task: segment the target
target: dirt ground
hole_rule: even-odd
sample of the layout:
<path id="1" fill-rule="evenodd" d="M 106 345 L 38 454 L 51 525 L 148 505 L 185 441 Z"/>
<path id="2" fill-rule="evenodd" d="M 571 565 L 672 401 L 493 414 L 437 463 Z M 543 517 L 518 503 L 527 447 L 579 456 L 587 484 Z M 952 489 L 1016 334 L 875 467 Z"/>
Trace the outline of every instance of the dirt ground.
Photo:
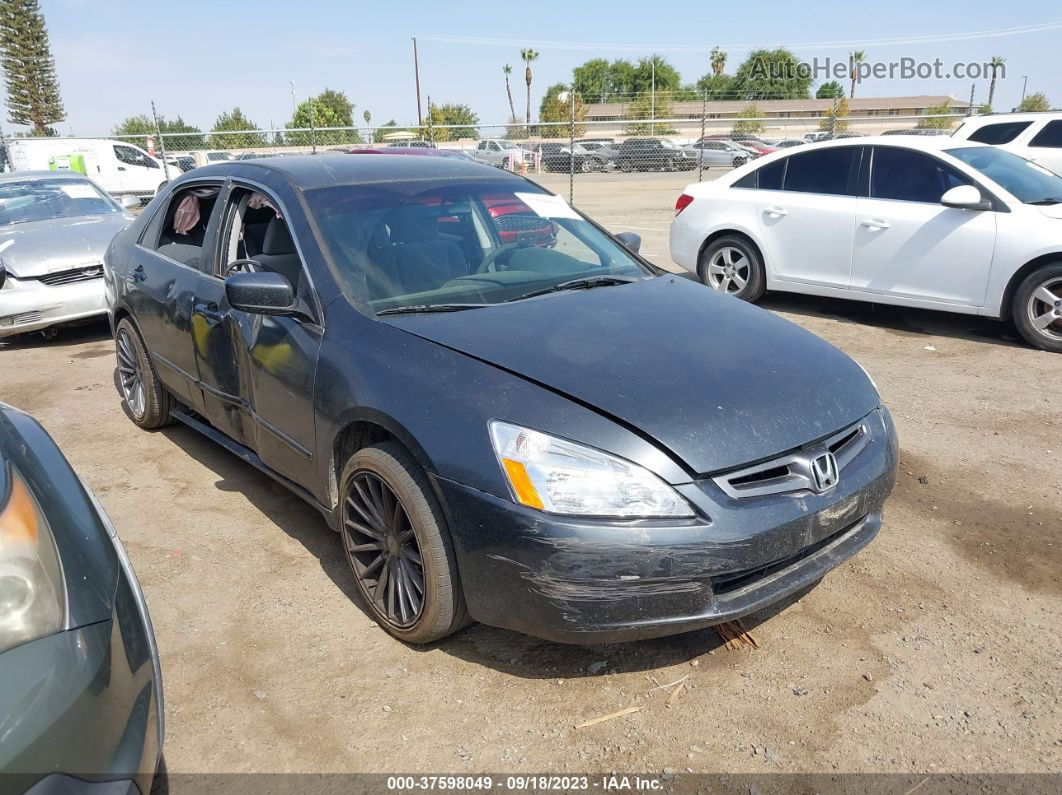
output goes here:
<path id="1" fill-rule="evenodd" d="M 170 771 L 642 772 L 1056 772 L 1062 770 L 1062 467 L 1062 356 L 1032 351 L 1005 326 L 979 319 L 795 296 L 769 296 L 762 305 L 816 332 L 858 359 L 872 374 L 900 429 L 902 456 L 899 479 L 877 541 L 809 592 L 747 622 L 760 648 L 729 652 L 714 631 L 608 647 L 566 647 L 479 625 L 427 648 L 410 648 L 391 639 L 361 611 L 337 538 L 315 511 L 264 476 L 181 425 L 153 433 L 141 432 L 124 416 L 114 384 L 114 353 L 105 324 L 65 332 L 53 342 L 31 337 L 0 347 L 0 399 L 36 414 L 98 494 L 126 543 L 149 602 L 162 655 L 166 703 L 166 755 Z M 689 176 L 594 176 L 578 183 L 575 202 L 615 230 L 640 231 L 649 257 L 667 266 L 666 233 L 675 196 Z M 640 711 L 583 729 L 575 724 L 629 707 Z M 682 680 L 683 691 L 660 687 Z"/>

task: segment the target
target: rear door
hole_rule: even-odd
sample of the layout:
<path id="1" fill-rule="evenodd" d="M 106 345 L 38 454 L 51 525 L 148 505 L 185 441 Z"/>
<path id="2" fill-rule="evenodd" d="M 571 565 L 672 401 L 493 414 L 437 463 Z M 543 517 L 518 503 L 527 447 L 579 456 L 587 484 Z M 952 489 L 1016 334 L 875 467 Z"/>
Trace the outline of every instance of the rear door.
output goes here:
<path id="1" fill-rule="evenodd" d="M 234 181 L 226 200 L 219 233 L 220 243 L 211 274 L 199 282 L 192 311 L 194 323 L 204 329 L 207 344 L 197 345 L 195 352 L 207 419 L 218 429 L 256 452 L 266 465 L 298 484 L 309 487 L 315 439 L 314 390 L 316 367 L 323 336 L 322 315 L 297 242 L 291 235 L 287 220 L 292 217 L 276 195 L 262 187 Z M 225 297 L 224 278 L 231 270 L 232 261 L 251 258 L 258 264 L 251 269 L 281 273 L 292 285 L 298 298 L 299 312 L 293 316 L 272 316 L 247 313 L 230 307 Z"/>
<path id="2" fill-rule="evenodd" d="M 1030 137 L 1026 152 L 1021 153 L 1025 156 L 1057 174 L 1062 174 L 1062 119 L 1055 119 L 1039 125 Z"/>
<path id="3" fill-rule="evenodd" d="M 899 297 L 974 306 L 983 305 L 995 244 L 997 214 L 990 210 L 967 210 L 941 206 L 940 197 L 950 188 L 974 183 L 967 177 L 934 155 L 902 147 L 874 146 L 870 163 L 869 195 L 856 200 L 856 224 L 851 289 Z"/>
<path id="4" fill-rule="evenodd" d="M 863 146 L 832 146 L 790 156 L 761 168 L 755 202 L 759 225 L 776 278 L 805 284 L 844 288 L 849 287 L 855 220 L 855 197 Z"/>

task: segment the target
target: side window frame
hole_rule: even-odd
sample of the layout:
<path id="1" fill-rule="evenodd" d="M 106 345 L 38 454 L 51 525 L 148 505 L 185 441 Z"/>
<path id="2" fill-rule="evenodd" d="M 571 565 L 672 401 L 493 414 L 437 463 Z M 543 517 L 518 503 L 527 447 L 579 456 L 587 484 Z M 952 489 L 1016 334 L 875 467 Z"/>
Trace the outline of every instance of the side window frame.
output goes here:
<path id="1" fill-rule="evenodd" d="M 1026 121 L 1022 122 L 1009 121 L 1000 121 L 983 125 L 974 130 L 967 136 L 966 140 L 987 145 L 1005 145 L 1013 142 L 1029 129 L 1033 122 Z M 987 130 L 1001 127 L 1016 127 L 1017 129 L 1005 140 L 999 140 L 985 141 L 975 136 Z"/>
<path id="2" fill-rule="evenodd" d="M 864 155 L 865 146 L 857 145 L 830 147 L 812 151 L 795 153 L 786 157 L 780 191 L 788 193 L 795 193 L 819 196 L 828 196 L 853 199 L 860 196 L 860 177 Z M 840 193 L 817 191 L 795 191 L 787 188 L 789 164 L 794 158 L 805 157 L 832 149 L 860 150 L 853 153 L 845 186 L 846 193 Z"/>
<path id="3" fill-rule="evenodd" d="M 940 168 L 955 175 L 962 180 L 964 184 L 971 184 L 986 192 L 973 180 L 967 175 L 930 153 L 919 150 L 895 146 L 874 145 L 869 147 L 871 151 L 868 159 L 867 180 L 867 189 L 865 197 L 880 201 L 898 201 L 919 204 L 939 205 L 939 201 L 926 201 L 919 199 L 912 199 L 889 197 L 879 197 L 873 195 L 873 173 L 878 150 L 889 150 L 928 159 L 934 162 Z"/>
<path id="4" fill-rule="evenodd" d="M 207 220 L 203 250 L 206 251 L 213 227 L 217 225 L 218 217 L 215 212 L 219 202 L 227 201 L 227 185 L 226 181 L 215 178 L 184 182 L 171 191 L 149 219 L 136 245 L 169 262 L 204 275 L 210 275 L 202 268 L 197 268 L 173 259 L 158 251 L 159 241 L 163 226 L 169 216 L 174 200 L 188 188 L 201 187 L 219 187 L 219 192 L 210 216 Z M 217 238 L 215 233 L 212 247 L 216 250 Z"/>
<path id="5" fill-rule="evenodd" d="M 1028 144 L 1029 147 L 1033 147 L 1039 149 L 1058 149 L 1062 148 L 1062 119 L 1049 120 L 1033 135 Z M 1049 128 L 1053 131 L 1058 128 L 1060 131 L 1056 139 L 1060 142 L 1056 145 L 1052 145 L 1043 143 L 1037 143 L 1047 132 Z"/>

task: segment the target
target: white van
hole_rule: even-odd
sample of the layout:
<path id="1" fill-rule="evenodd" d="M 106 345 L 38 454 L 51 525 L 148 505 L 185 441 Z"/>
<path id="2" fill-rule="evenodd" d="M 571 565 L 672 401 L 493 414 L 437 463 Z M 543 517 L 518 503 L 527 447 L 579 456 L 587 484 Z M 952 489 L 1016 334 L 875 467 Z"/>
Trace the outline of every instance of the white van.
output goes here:
<path id="1" fill-rule="evenodd" d="M 999 146 L 1036 163 L 1062 176 L 1062 112 L 1038 112 L 1032 113 L 991 114 L 967 118 L 951 136 L 957 139 Z"/>
<path id="2" fill-rule="evenodd" d="M 89 177 L 112 195 L 131 195 L 148 198 L 153 197 L 163 185 L 180 174 L 180 170 L 174 167 L 164 168 L 162 162 L 135 145 L 104 139 L 42 138 L 9 138 L 6 142 L 11 171 L 45 170 L 78 172 Z"/>

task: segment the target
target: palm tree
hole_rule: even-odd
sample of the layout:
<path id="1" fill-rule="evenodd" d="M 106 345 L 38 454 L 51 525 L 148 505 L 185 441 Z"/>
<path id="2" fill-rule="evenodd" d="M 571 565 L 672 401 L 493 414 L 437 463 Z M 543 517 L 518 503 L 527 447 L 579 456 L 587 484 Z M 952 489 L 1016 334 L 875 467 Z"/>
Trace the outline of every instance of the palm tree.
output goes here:
<path id="1" fill-rule="evenodd" d="M 525 63 L 525 79 L 527 91 L 526 121 L 530 133 L 531 115 L 531 96 L 532 72 L 530 64 L 539 56 L 539 53 L 532 49 L 528 48 L 521 50 L 521 58 Z"/>
<path id="2" fill-rule="evenodd" d="M 718 47 L 714 47 L 710 54 L 710 63 L 713 74 L 717 76 L 723 74 L 727 59 L 727 54 Z"/>
<path id="3" fill-rule="evenodd" d="M 515 112 L 510 83 L 510 76 L 512 72 L 512 66 L 507 64 L 503 66 L 503 71 L 505 78 L 505 83 L 509 105 L 510 105 L 510 118 L 514 120 L 516 119 Z"/>
<path id="4" fill-rule="evenodd" d="M 849 58 L 849 73 L 851 84 L 849 95 L 850 98 L 854 98 L 855 92 L 855 88 L 858 77 L 857 67 L 865 61 L 865 53 L 862 51 L 855 51 L 850 53 Z"/>
<path id="5" fill-rule="evenodd" d="M 1004 66 L 1006 59 L 1001 56 L 993 56 L 990 62 L 991 74 L 987 105 L 991 108 L 993 104 L 994 94 L 996 86 L 997 70 Z"/>

